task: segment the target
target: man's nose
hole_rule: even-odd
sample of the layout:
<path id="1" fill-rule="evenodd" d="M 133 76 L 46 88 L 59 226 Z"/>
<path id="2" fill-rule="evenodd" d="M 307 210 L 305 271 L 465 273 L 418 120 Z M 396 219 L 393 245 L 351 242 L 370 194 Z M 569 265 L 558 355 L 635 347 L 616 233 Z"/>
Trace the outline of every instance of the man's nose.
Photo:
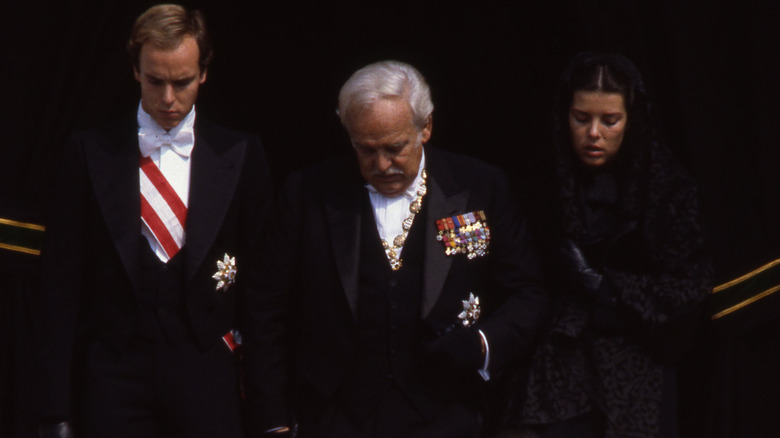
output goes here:
<path id="1" fill-rule="evenodd" d="M 378 171 L 383 172 L 387 171 L 392 165 L 392 160 L 385 154 L 381 152 L 377 154 L 376 162 L 376 166 Z"/>
<path id="2" fill-rule="evenodd" d="M 165 85 L 163 89 L 163 93 L 162 98 L 165 105 L 169 106 L 173 104 L 175 99 L 173 87 L 172 85 Z"/>

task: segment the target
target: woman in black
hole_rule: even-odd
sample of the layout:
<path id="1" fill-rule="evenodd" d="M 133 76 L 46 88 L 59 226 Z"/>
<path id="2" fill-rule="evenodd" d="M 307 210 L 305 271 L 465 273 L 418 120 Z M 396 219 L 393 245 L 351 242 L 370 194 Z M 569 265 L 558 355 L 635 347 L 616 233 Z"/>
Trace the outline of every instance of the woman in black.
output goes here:
<path id="1" fill-rule="evenodd" d="M 702 232 L 697 219 L 698 204 L 694 183 L 658 139 L 652 123 L 642 79 L 636 67 L 624 57 L 589 53 L 577 55 L 566 71 L 554 109 L 554 121 L 560 203 L 553 232 L 542 238 L 554 304 L 550 325 L 533 358 L 527 384 L 508 406 L 512 421 L 530 428 L 527 432 L 544 438 L 563 437 L 659 437 L 676 436 L 674 361 L 685 349 L 699 304 L 711 288 L 711 267 L 703 251 Z"/>

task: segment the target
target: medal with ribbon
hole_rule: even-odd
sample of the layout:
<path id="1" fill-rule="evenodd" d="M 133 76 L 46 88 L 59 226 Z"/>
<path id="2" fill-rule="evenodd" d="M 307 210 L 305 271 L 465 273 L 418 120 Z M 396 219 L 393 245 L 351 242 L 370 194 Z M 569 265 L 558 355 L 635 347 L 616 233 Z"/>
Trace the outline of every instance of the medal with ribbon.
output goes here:
<path id="1" fill-rule="evenodd" d="M 446 255 L 451 256 L 458 254 L 464 254 L 470 259 L 484 256 L 488 253 L 488 249 L 490 238 L 490 230 L 487 224 L 484 211 L 480 210 L 459 215 L 443 218 L 436 221 L 438 232 L 436 239 L 444 244 Z"/>

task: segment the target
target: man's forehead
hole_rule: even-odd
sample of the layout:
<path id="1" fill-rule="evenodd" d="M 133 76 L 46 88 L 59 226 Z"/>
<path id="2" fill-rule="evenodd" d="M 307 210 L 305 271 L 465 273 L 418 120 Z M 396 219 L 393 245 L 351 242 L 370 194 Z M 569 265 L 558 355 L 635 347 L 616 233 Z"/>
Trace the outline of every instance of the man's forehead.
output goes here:
<path id="1" fill-rule="evenodd" d="M 190 40 L 183 39 L 176 47 L 158 47 L 153 43 L 148 41 L 142 46 L 139 65 L 144 74 L 150 76 L 157 76 L 161 75 L 170 76 L 176 76 L 182 78 L 194 76 L 200 73 L 199 56 L 199 51 L 197 45 L 194 40 L 190 36 Z"/>
<path id="2" fill-rule="evenodd" d="M 356 123 L 347 129 L 349 136 L 353 143 L 370 143 L 393 144 L 400 143 L 411 136 L 415 136 L 419 131 L 413 123 L 402 123 L 398 124 L 386 123 L 374 120 L 366 123 Z"/>
<path id="3" fill-rule="evenodd" d="M 146 54 L 147 58 L 149 55 L 170 57 L 171 56 L 183 55 L 194 56 L 195 60 L 199 60 L 199 47 L 195 38 L 189 34 L 169 42 L 157 42 L 152 40 L 148 40 L 143 43 L 139 53 L 142 60 Z"/>

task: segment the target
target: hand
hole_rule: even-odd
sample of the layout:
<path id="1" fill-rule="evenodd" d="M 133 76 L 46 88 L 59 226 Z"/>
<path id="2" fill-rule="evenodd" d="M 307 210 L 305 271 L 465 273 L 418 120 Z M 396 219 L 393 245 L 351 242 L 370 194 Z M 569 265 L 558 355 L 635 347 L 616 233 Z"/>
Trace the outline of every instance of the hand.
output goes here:
<path id="1" fill-rule="evenodd" d="M 38 430 L 38 438 L 74 438 L 71 422 L 67 421 L 55 423 L 40 423 Z"/>
<path id="2" fill-rule="evenodd" d="M 472 327 L 459 327 L 450 331 L 438 338 L 426 344 L 423 349 L 426 355 L 434 362 L 435 366 L 453 369 L 464 373 L 475 372 L 481 367 L 484 360 L 484 352 L 482 339 L 477 330 Z"/>
<path id="3" fill-rule="evenodd" d="M 590 267 L 583 252 L 575 242 L 567 238 L 563 243 L 559 251 L 562 265 L 568 274 L 579 284 L 590 292 L 595 292 L 599 290 L 602 284 L 603 278 L 602 274 Z"/>

